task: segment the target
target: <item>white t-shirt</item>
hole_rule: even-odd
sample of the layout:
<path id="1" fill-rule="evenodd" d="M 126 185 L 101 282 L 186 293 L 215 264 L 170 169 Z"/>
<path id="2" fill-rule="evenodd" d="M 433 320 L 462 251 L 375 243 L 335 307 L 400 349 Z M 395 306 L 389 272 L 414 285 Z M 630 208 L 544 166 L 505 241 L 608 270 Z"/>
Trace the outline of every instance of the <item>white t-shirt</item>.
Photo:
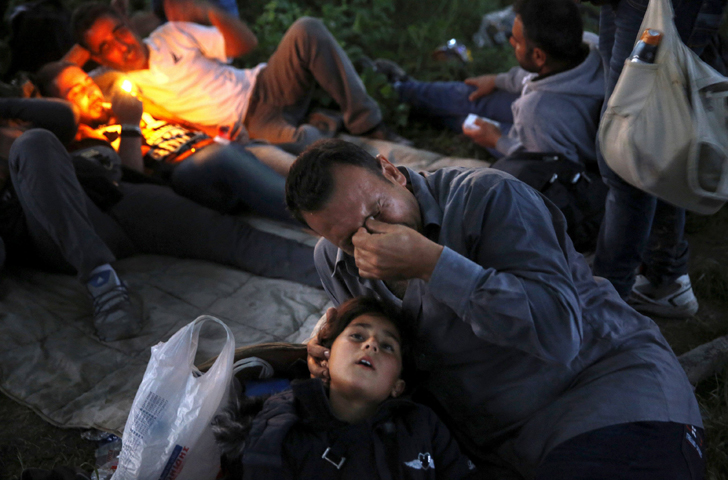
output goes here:
<path id="1" fill-rule="evenodd" d="M 258 73 L 266 64 L 260 64 L 252 69 L 237 69 L 227 64 L 224 37 L 216 28 L 185 22 L 168 22 L 152 32 L 145 42 L 149 48 L 149 69 L 129 72 L 128 77 L 140 90 L 141 94 L 180 118 L 196 124 L 214 126 L 244 120 Z"/>

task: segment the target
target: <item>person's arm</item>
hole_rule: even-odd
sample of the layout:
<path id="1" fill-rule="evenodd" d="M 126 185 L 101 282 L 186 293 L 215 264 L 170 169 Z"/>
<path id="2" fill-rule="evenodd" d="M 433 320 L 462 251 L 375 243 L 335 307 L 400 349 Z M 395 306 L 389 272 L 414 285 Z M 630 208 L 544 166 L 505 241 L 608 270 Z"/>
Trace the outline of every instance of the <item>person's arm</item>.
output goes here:
<path id="1" fill-rule="evenodd" d="M 0 119 L 17 120 L 28 123 L 31 128 L 43 128 L 50 131 L 64 144 L 69 143 L 75 136 L 78 125 L 76 115 L 68 102 L 56 99 L 0 98 Z"/>
<path id="2" fill-rule="evenodd" d="M 257 38 L 243 21 L 204 1 L 184 0 L 165 0 L 164 5 L 166 15 L 169 21 L 184 22 L 192 22 L 216 27 L 224 39 L 226 57 L 235 58 L 249 53 L 257 47 Z"/>
<path id="3" fill-rule="evenodd" d="M 572 360 L 580 349 L 582 332 L 580 302 L 563 248 L 567 241 L 565 230 L 556 232 L 551 222 L 554 214 L 546 206 L 537 192 L 519 181 L 503 179 L 489 189 L 476 182 L 463 211 L 471 216 L 463 219 L 463 233 L 471 246 L 466 256 L 447 247 L 443 249 L 428 281 L 428 291 L 437 300 L 449 306 L 460 319 L 470 325 L 476 336 L 495 345 L 518 349 L 545 360 L 565 364 Z M 355 249 L 366 250 L 371 258 L 362 266 L 357 262 L 362 277 L 378 279 L 394 278 L 397 265 L 423 263 L 421 256 L 409 254 L 401 229 L 407 229 L 409 237 L 416 238 L 417 232 L 401 225 L 395 225 L 396 230 L 354 240 Z M 405 245 L 397 253 L 401 258 L 391 262 L 389 254 L 380 253 L 397 244 Z M 418 242 L 430 241 L 423 237 Z"/>
<path id="4" fill-rule="evenodd" d="M 68 52 L 63 56 L 61 60 L 65 62 L 69 62 L 74 64 L 82 68 L 90 59 L 91 55 L 87 49 L 82 46 L 78 44 L 74 44 Z"/>
<path id="5" fill-rule="evenodd" d="M 121 134 L 118 152 L 122 164 L 138 172 L 143 172 L 144 168 L 143 159 L 141 151 L 142 141 L 143 140 L 140 128 L 140 122 L 143 111 L 143 104 L 137 97 L 123 91 L 119 91 L 112 99 L 112 109 L 121 127 Z"/>
<path id="6" fill-rule="evenodd" d="M 532 74 L 520 67 L 513 67 L 507 72 L 496 75 L 494 83 L 496 88 L 513 93 L 522 93 L 524 79 Z"/>

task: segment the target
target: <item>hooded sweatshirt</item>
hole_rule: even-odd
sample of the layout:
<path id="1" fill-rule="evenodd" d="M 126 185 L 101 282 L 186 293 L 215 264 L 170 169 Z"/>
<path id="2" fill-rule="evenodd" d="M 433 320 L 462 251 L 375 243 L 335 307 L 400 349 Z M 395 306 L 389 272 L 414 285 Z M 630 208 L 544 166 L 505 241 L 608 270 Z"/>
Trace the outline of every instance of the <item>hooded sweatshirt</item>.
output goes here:
<path id="1" fill-rule="evenodd" d="M 496 149 L 505 155 L 521 150 L 536 152 L 558 152 L 575 162 L 587 165 L 596 162 L 596 149 L 595 142 L 604 94 L 604 75 L 601 57 L 597 49 L 598 37 L 592 33 L 584 33 L 584 40 L 590 49 L 587 57 L 577 66 L 568 70 L 541 78 L 537 74 L 528 72 L 517 66 L 508 72 L 497 75 L 496 84 L 497 88 L 522 95 L 512 104 L 514 123 L 507 135 L 503 135 L 496 144 Z"/>

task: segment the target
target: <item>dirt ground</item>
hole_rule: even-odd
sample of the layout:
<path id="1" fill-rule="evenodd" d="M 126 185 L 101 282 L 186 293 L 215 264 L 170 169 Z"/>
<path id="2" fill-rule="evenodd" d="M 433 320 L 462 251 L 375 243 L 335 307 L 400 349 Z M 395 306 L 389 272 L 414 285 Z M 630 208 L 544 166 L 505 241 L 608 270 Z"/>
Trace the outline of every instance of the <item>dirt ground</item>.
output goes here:
<path id="1" fill-rule="evenodd" d="M 724 209 L 712 217 L 689 216 L 687 230 L 691 246 L 691 278 L 701 306 L 698 315 L 690 320 L 682 321 L 655 319 L 678 355 L 715 338 L 728 334 L 728 239 L 728 209 Z M 81 438 L 81 431 L 76 429 L 61 429 L 50 425 L 28 408 L 20 405 L 4 395 L 0 395 L 0 480 L 18 480 L 23 469 L 31 467 L 49 469 L 56 465 L 82 466 L 89 471 L 94 463 L 96 444 Z M 720 421 L 714 421 L 707 428 L 708 440 L 728 438 L 728 427 L 724 428 Z M 710 478 L 725 478 L 722 465 L 717 469 L 713 466 L 708 458 Z M 706 412 L 712 418 L 726 418 L 726 402 L 721 400 L 720 412 Z M 699 398 L 714 396 L 714 387 L 698 388 Z M 720 455 L 723 447 L 718 447 L 716 455 Z"/>

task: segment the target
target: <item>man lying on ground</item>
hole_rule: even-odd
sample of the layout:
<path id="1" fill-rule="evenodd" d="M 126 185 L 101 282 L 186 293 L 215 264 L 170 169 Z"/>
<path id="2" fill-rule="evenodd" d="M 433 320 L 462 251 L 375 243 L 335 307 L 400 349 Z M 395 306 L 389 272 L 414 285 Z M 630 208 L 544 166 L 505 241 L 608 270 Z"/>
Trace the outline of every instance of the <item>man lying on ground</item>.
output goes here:
<path id="1" fill-rule="evenodd" d="M 506 73 L 469 78 L 462 82 L 421 82 L 410 79 L 396 64 L 378 59 L 374 68 L 388 75 L 403 102 L 410 104 L 418 111 L 441 120 L 456 132 L 463 132 L 478 144 L 489 149 L 497 157 L 520 150 L 561 153 L 574 162 L 596 163 L 595 140 L 604 94 L 604 76 L 601 58 L 597 49 L 598 38 L 592 34 L 584 34 L 581 16 L 573 0 L 517 0 L 514 5 L 516 16 L 510 41 L 519 65 Z M 470 113 L 499 122 L 500 126 L 479 119 L 473 127 L 463 130 L 463 122 Z"/>
<path id="2" fill-rule="evenodd" d="M 87 3 L 78 7 L 72 20 L 77 43 L 89 51 L 90 58 L 105 66 L 122 71 L 139 87 L 141 94 L 177 117 L 192 124 L 215 127 L 242 121 L 253 139 L 264 139 L 276 144 L 287 143 L 308 144 L 332 134 L 300 122 L 305 118 L 314 86 L 318 84 L 337 102 L 343 111 L 344 126 L 353 134 L 394 141 L 405 141 L 384 126 L 379 106 L 367 93 L 346 54 L 320 20 L 302 17 L 291 26 L 267 64 L 261 64 L 252 69 L 238 69 L 227 64 L 228 59 L 245 55 L 257 46 L 257 38 L 242 21 L 205 2 L 179 1 L 173 3 L 177 19 L 188 20 L 168 22 L 157 29 L 143 42 L 130 28 L 126 20 L 114 9 L 101 4 Z"/>
<path id="3" fill-rule="evenodd" d="M 314 144 L 294 162 L 287 180 L 287 203 L 294 215 L 324 237 L 315 248 L 315 261 L 323 286 L 336 306 L 359 295 L 374 296 L 403 309 L 403 314 L 416 321 L 415 358 L 424 375 L 424 389 L 466 452 L 486 473 L 497 464 L 528 479 L 597 479 L 694 478 L 690 472 L 703 472 L 702 421 L 689 380 L 656 324 L 627 306 L 607 280 L 592 276 L 584 257 L 575 251 L 567 235 L 563 215 L 552 203 L 515 178 L 493 169 L 446 168 L 426 175 L 395 166 L 381 156 L 375 158 L 352 144 L 333 139 Z M 324 349 L 310 344 L 312 374 L 323 374 L 314 360 L 325 359 Z"/>
<path id="4" fill-rule="evenodd" d="M 9 158 L 11 182 L 7 183 L 0 196 L 0 235 L 11 246 L 33 247 L 31 255 L 46 265 L 77 273 L 79 280 L 87 286 L 94 305 L 94 323 L 97 334 L 102 340 L 113 341 L 131 337 L 139 333 L 143 326 L 141 305 L 132 296 L 111 265 L 117 259 L 137 253 L 149 253 L 207 260 L 233 266 L 257 275 L 287 279 L 314 286 L 320 285 L 313 267 L 311 248 L 290 240 L 256 230 L 239 217 L 224 215 L 199 205 L 174 193 L 171 189 L 158 185 L 120 181 L 120 156 L 107 144 L 101 143 L 69 154 L 61 142 L 49 130 L 33 129 L 24 133 L 13 142 L 9 152 L 0 153 Z M 1 99 L 0 118 L 19 118 L 32 123 L 37 116 L 56 115 L 46 109 L 28 114 L 27 99 Z M 114 102 L 113 109 L 119 116 L 139 121 L 141 109 L 123 102 Z M 120 149 L 139 148 L 139 137 L 122 135 Z M 73 126 L 73 112 L 64 102 L 65 116 Z M 57 107 L 58 101 L 44 100 Z M 123 145 L 131 140 L 132 146 Z"/>
<path id="5" fill-rule="evenodd" d="M 138 171 L 146 170 L 167 181 L 177 193 L 223 213 L 238 213 L 245 207 L 263 215 L 283 221 L 293 221 L 284 204 L 285 175 L 295 157 L 274 146 L 266 144 L 242 144 L 228 139 L 215 141 L 204 133 L 154 118 L 146 113 L 142 115 L 141 125 L 114 114 L 99 88 L 87 74 L 73 63 L 55 62 L 43 66 L 35 76 L 42 95 L 65 99 L 78 111 L 80 124 L 75 141 L 82 145 L 97 138 L 105 143 L 121 133 L 127 135 L 141 134 L 139 148 L 119 153 L 123 164 Z M 128 93 L 116 87 L 116 94 L 126 98 L 119 99 L 141 106 L 141 102 Z M 110 143 L 118 150 L 119 138 Z M 261 156 L 265 163 L 259 161 L 256 155 Z"/>

